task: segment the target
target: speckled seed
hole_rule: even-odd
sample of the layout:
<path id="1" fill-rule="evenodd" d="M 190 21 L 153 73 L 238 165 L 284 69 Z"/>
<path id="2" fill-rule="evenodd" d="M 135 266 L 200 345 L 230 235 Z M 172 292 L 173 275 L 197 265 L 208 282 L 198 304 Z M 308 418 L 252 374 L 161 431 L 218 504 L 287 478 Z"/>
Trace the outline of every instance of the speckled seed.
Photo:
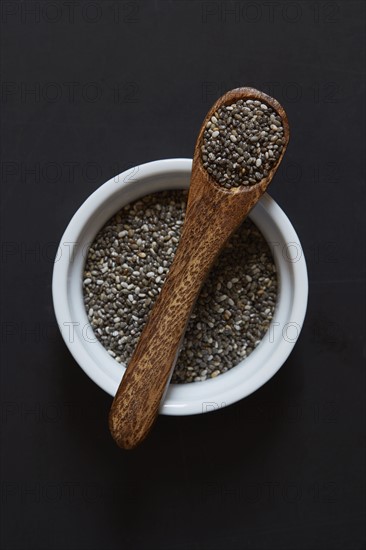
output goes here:
<path id="1" fill-rule="evenodd" d="M 184 217 L 187 194 L 181 190 L 150 195 L 122 208 L 98 233 L 88 252 L 84 273 L 83 286 L 85 307 L 96 337 L 118 363 L 128 363 L 155 300 L 164 282 L 176 249 Z M 234 234 L 220 256 L 202 289 L 190 319 L 180 355 L 172 379 L 173 383 L 197 382 L 216 377 L 230 369 L 250 354 L 263 337 L 269 326 L 276 302 L 277 282 L 275 266 L 267 244 L 260 233 L 250 220 L 246 220 L 239 230 Z"/>
<path id="2" fill-rule="evenodd" d="M 203 134 L 203 143 L 201 149 L 201 155 L 203 166 L 214 178 L 218 183 L 226 188 L 237 187 L 243 185 L 253 185 L 265 178 L 278 161 L 284 142 L 283 138 L 284 132 L 281 118 L 271 107 L 257 100 L 240 100 L 230 105 L 221 107 L 212 117 Z M 270 148 L 277 147 L 277 154 L 270 154 Z"/>

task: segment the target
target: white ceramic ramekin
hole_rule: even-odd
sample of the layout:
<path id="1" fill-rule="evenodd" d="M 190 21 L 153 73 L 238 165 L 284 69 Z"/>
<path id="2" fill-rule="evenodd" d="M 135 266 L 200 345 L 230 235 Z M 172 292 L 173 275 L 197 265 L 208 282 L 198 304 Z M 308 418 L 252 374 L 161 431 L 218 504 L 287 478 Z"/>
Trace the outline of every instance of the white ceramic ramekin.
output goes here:
<path id="1" fill-rule="evenodd" d="M 66 344 L 77 362 L 90 378 L 113 397 L 126 369 L 112 358 L 97 340 L 89 323 L 83 301 L 82 282 L 83 269 L 89 245 L 105 222 L 123 206 L 147 194 L 168 189 L 181 189 L 189 187 L 192 163 L 191 159 L 168 159 L 148 163 L 123 172 L 100 187 L 83 203 L 70 222 L 61 240 L 55 261 L 52 287 L 54 307 L 58 324 Z M 247 396 L 259 388 L 277 372 L 289 355 L 299 335 L 306 312 L 308 292 L 307 270 L 301 245 L 294 229 L 286 215 L 269 195 L 265 194 L 250 215 L 251 220 L 257 225 L 271 247 L 276 264 L 279 278 L 278 298 L 274 318 L 266 335 L 251 355 L 229 371 L 213 379 L 201 382 L 179 385 L 171 384 L 159 411 L 163 414 L 174 415 L 187 415 L 211 411 L 233 403 Z"/>

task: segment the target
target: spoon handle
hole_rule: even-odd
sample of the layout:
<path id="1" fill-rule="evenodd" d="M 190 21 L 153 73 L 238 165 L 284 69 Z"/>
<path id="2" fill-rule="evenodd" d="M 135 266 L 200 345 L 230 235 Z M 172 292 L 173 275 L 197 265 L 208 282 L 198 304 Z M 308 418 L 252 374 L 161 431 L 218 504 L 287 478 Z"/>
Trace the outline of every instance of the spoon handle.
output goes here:
<path id="1" fill-rule="evenodd" d="M 192 223 L 186 221 L 180 242 L 173 262 L 164 285 L 145 326 L 113 402 L 109 418 L 110 430 L 118 445 L 126 449 L 132 449 L 141 442 L 150 430 L 158 413 L 160 404 L 170 379 L 179 351 L 189 317 L 203 282 L 221 246 L 222 236 L 213 245 L 210 236 L 205 229 L 204 224 L 200 226 L 195 219 L 191 217 Z"/>
<path id="2" fill-rule="evenodd" d="M 144 439 L 150 430 L 158 414 L 160 405 L 171 376 L 190 315 L 202 285 L 217 256 L 229 237 L 242 221 L 263 192 L 258 187 L 245 193 L 226 192 L 210 183 L 206 172 L 196 163 L 193 168 L 186 214 L 181 237 L 174 259 L 165 282 L 144 328 L 113 401 L 109 417 L 109 426 L 113 437 L 119 446 L 126 449 L 133 449 Z"/>

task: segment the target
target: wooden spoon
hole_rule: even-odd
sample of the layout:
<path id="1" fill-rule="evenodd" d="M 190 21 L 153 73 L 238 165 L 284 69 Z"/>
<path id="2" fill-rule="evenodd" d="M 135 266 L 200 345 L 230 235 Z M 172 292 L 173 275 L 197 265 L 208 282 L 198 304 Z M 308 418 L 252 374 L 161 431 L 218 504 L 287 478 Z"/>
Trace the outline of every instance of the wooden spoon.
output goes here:
<path id="1" fill-rule="evenodd" d="M 213 106 L 204 120 L 196 142 L 186 214 L 181 236 L 177 251 L 166 280 L 153 308 L 115 396 L 109 416 L 109 426 L 113 437 L 119 446 L 125 449 L 131 449 L 137 446 L 148 434 L 158 414 L 160 405 L 171 377 L 190 315 L 203 283 L 218 255 L 228 239 L 258 201 L 271 181 L 284 154 L 289 140 L 289 126 L 285 111 L 277 101 L 263 93 L 251 88 L 238 88 L 223 95 Z M 201 157 L 201 145 L 206 124 L 218 108 L 240 100 L 257 99 L 273 108 L 282 119 L 285 141 L 280 157 L 265 179 L 251 186 L 243 186 L 227 189 L 219 185 L 203 167 Z"/>

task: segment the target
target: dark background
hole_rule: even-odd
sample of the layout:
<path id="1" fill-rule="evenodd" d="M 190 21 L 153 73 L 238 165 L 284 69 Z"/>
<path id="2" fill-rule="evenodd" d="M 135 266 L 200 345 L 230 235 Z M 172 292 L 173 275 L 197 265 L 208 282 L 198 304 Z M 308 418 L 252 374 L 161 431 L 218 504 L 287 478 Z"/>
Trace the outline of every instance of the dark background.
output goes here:
<path id="1" fill-rule="evenodd" d="M 0 1 L 2 44 L 1 122 L 2 162 L 1 208 L 2 318 L 1 328 L 2 550 L 228 549 L 269 550 L 358 550 L 365 547 L 364 518 L 364 382 L 362 351 L 364 294 L 363 233 L 364 137 L 364 1 L 235 1 L 30 1 L 13 1 Z M 303 332 L 289 360 L 272 380 L 250 397 L 217 413 L 188 417 L 160 417 L 149 440 L 134 452 L 119 451 L 109 435 L 106 418 L 112 399 L 89 380 L 69 354 L 56 327 L 51 298 L 52 261 L 62 234 L 75 210 L 99 185 L 124 169 L 158 158 L 191 157 L 197 132 L 210 104 L 226 90 L 249 84 L 275 96 L 288 112 L 292 135 L 288 150 L 270 191 L 291 219 L 301 239 L 308 264 L 310 283 L 309 307 Z"/>

